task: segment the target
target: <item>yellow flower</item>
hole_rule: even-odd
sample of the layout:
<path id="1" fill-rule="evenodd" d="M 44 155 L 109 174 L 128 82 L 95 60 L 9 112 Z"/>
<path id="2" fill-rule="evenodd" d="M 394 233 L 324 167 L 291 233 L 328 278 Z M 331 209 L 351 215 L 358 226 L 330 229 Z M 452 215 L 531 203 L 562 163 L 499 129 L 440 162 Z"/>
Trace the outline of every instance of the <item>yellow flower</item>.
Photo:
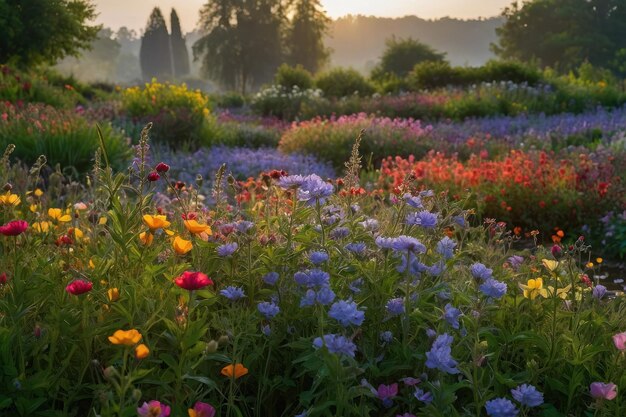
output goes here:
<path id="1" fill-rule="evenodd" d="M 167 217 L 164 215 L 149 215 L 147 214 L 143 216 L 143 220 L 147 227 L 153 232 L 157 230 L 162 228 L 164 229 L 170 226 L 171 222 L 167 221 Z"/>
<path id="2" fill-rule="evenodd" d="M 546 289 L 543 289 L 543 282 L 542 278 L 538 278 L 534 279 L 529 279 L 526 285 L 520 283 L 519 286 L 523 291 L 523 296 L 532 300 L 536 298 L 539 294 L 546 298 L 547 294 Z"/>
<path id="3" fill-rule="evenodd" d="M 553 272 L 558 268 L 559 264 L 559 262 L 554 260 L 544 259 L 543 258 L 542 263 L 549 271 Z"/>
<path id="4" fill-rule="evenodd" d="M 193 234 L 207 233 L 206 234 L 211 236 L 212 232 L 210 226 L 197 222 L 199 221 L 193 220 L 185 220 L 184 225 L 189 232 Z"/>
<path id="5" fill-rule="evenodd" d="M 110 302 L 114 302 L 118 300 L 120 295 L 119 289 L 117 288 L 111 288 L 107 290 L 107 295 Z"/>
<path id="6" fill-rule="evenodd" d="M 38 205 L 36 204 L 32 204 L 29 206 L 29 210 L 34 213 L 36 213 L 38 208 Z"/>
<path id="7" fill-rule="evenodd" d="M 41 221 L 43 222 L 36 222 L 32 224 L 32 228 L 36 231 L 40 233 L 46 233 L 50 230 L 51 222 L 45 221 Z"/>
<path id="8" fill-rule="evenodd" d="M 63 215 L 61 209 L 57 208 L 49 208 L 48 211 L 48 216 L 52 219 L 57 221 L 58 222 L 67 222 L 71 221 L 71 216 L 67 214 Z"/>
<path id="9" fill-rule="evenodd" d="M 117 345 L 121 345 L 132 346 L 137 344 L 141 340 L 142 336 L 136 329 L 132 329 L 127 331 L 121 330 L 117 330 L 113 335 L 108 337 L 109 341 L 113 344 Z"/>
<path id="10" fill-rule="evenodd" d="M 603 262 L 603 258 L 599 257 L 597 258 L 596 259 L 596 263 L 601 264 Z"/>
<path id="11" fill-rule="evenodd" d="M 148 347 L 144 344 L 141 344 L 135 347 L 135 355 L 136 359 L 140 360 L 145 358 L 149 355 L 150 351 Z"/>
<path id="12" fill-rule="evenodd" d="M 95 262 L 94 264 L 93 259 L 90 259 L 89 262 L 89 268 L 91 269 L 95 269 Z"/>
<path id="13" fill-rule="evenodd" d="M 147 232 L 143 232 L 139 234 L 139 239 L 144 246 L 150 246 L 152 243 L 154 239 L 154 235 L 149 231 Z"/>
<path id="14" fill-rule="evenodd" d="M 19 205 L 21 201 L 20 197 L 16 194 L 11 194 L 8 190 L 4 195 L 0 195 L 0 204 L 5 205 L 11 205 L 15 206 Z"/>
<path id="15" fill-rule="evenodd" d="M 594 263 L 590 261 L 590 263 L 589 261 L 586 265 L 587 268 L 592 268 L 594 267 Z"/>
<path id="16" fill-rule="evenodd" d="M 566 299 L 569 292 L 571 288 L 571 284 L 570 284 L 565 287 L 557 289 L 555 295 L 555 288 L 549 285 L 545 294 L 540 294 L 545 298 L 549 298 L 558 297 L 562 299 Z"/>
<path id="17" fill-rule="evenodd" d="M 37 197 L 41 197 L 43 195 L 43 191 L 41 189 L 37 188 L 34 192 L 34 195 Z"/>
<path id="18" fill-rule="evenodd" d="M 173 248 L 177 254 L 182 255 L 183 255 L 191 251 L 192 247 L 193 247 L 192 242 L 184 239 L 179 236 L 176 236 L 173 241 Z"/>
<path id="19" fill-rule="evenodd" d="M 105 217 L 100 217 L 98 223 L 100 225 L 105 225 L 107 222 L 107 218 Z"/>

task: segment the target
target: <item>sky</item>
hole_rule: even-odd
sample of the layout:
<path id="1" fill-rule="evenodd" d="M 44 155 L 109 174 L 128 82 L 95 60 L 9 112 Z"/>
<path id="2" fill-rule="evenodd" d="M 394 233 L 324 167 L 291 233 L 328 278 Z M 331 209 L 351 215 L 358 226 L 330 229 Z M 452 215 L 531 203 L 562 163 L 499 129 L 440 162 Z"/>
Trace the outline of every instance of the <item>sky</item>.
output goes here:
<path id="1" fill-rule="evenodd" d="M 330 18 L 336 18 L 351 14 L 359 14 L 389 17 L 399 17 L 407 15 L 415 15 L 427 19 L 434 19 L 446 16 L 460 18 L 492 17 L 498 15 L 503 8 L 512 3 L 512 0 L 320 0 Z M 176 9 L 181 21 L 183 32 L 191 31 L 196 27 L 199 14 L 199 10 L 206 0 L 93 0 L 99 15 L 96 21 L 114 29 L 124 26 L 140 31 L 146 24 L 150 13 L 153 7 L 159 6 L 167 17 L 169 12 L 172 7 Z"/>

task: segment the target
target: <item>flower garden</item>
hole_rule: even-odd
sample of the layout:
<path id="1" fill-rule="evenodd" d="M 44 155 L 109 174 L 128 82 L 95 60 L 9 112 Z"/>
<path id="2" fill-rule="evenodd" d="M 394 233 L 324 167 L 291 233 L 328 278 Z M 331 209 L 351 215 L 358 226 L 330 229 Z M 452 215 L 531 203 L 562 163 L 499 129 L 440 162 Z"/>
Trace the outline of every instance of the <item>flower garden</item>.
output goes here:
<path id="1" fill-rule="evenodd" d="M 143 87 L 102 89 L 1 67 L 0 78 L 0 172 L 0 415 L 15 416 L 191 417 L 374 416 L 626 416 L 626 305 L 620 263 L 626 253 L 626 112 L 621 95 L 604 86 L 572 84 L 568 90 L 537 86 L 494 84 L 407 94 L 329 97 L 318 91 L 288 93 L 275 86 L 251 99 L 250 106 L 225 108 L 225 98 L 154 81 Z"/>

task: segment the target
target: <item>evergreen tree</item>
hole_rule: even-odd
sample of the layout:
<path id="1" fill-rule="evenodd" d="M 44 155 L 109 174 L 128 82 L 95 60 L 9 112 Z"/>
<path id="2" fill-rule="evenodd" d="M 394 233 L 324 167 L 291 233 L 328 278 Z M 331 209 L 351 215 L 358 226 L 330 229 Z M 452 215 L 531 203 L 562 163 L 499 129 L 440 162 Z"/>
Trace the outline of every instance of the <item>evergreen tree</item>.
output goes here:
<path id="1" fill-rule="evenodd" d="M 224 87 L 237 90 L 245 94 L 246 89 L 270 81 L 276 69 L 282 60 L 282 32 L 286 21 L 284 0 L 212 0 L 203 6 L 200 19 L 203 36 L 193 45 L 194 59 L 202 59 L 203 73 Z"/>
<path id="2" fill-rule="evenodd" d="M 167 29 L 165 20 L 159 8 L 155 7 L 151 14 L 144 34 L 142 38 L 140 52 L 140 62 L 142 73 L 144 80 L 149 80 L 154 77 L 167 79 L 173 75 L 173 68 L 169 34 Z"/>
<path id="3" fill-rule="evenodd" d="M 328 49 L 324 47 L 323 38 L 328 30 L 330 20 L 322 9 L 319 0 L 298 0 L 295 6 L 295 11 L 287 38 L 287 44 L 290 48 L 289 55 L 289 59 L 292 65 L 301 65 L 307 70 L 313 73 L 317 72 L 328 60 L 330 54 Z"/>
<path id="4" fill-rule="evenodd" d="M 170 43 L 175 77 L 182 77 L 189 74 L 190 70 L 189 54 L 187 48 L 186 42 L 182 35 L 179 18 L 174 8 L 173 10 L 172 8 L 170 18 L 170 29 L 171 27 Z"/>

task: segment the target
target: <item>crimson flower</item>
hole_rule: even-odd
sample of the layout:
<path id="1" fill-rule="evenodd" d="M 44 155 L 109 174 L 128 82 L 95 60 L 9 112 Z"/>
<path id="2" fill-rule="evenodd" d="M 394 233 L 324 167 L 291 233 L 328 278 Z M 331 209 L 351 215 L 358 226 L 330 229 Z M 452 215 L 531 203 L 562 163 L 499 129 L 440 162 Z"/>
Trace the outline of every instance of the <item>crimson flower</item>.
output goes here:
<path id="1" fill-rule="evenodd" d="M 0 274 L 0 285 L 6 284 L 8 280 L 6 272 L 2 272 L 4 273 Z"/>
<path id="2" fill-rule="evenodd" d="M 174 283 L 179 287 L 190 291 L 197 290 L 207 286 L 213 284 L 213 282 L 205 273 L 197 272 L 186 271 L 181 275 L 174 279 Z"/>
<path id="3" fill-rule="evenodd" d="M 92 283 L 86 280 L 82 279 L 78 279 L 73 281 L 69 284 L 65 288 L 68 293 L 75 295 L 80 295 L 90 291 L 94 285 Z"/>
<path id="4" fill-rule="evenodd" d="M 166 164 L 162 162 L 160 162 L 160 163 L 156 165 L 155 170 L 160 173 L 168 172 L 170 168 L 169 165 Z"/>
<path id="5" fill-rule="evenodd" d="M 0 234 L 7 236 L 17 236 L 24 232 L 28 227 L 28 222 L 21 220 L 15 220 L 10 222 L 0 227 Z"/>
<path id="6" fill-rule="evenodd" d="M 147 179 L 152 182 L 157 181 L 160 179 L 160 176 L 158 172 L 154 171 L 153 171 L 148 174 Z"/>

